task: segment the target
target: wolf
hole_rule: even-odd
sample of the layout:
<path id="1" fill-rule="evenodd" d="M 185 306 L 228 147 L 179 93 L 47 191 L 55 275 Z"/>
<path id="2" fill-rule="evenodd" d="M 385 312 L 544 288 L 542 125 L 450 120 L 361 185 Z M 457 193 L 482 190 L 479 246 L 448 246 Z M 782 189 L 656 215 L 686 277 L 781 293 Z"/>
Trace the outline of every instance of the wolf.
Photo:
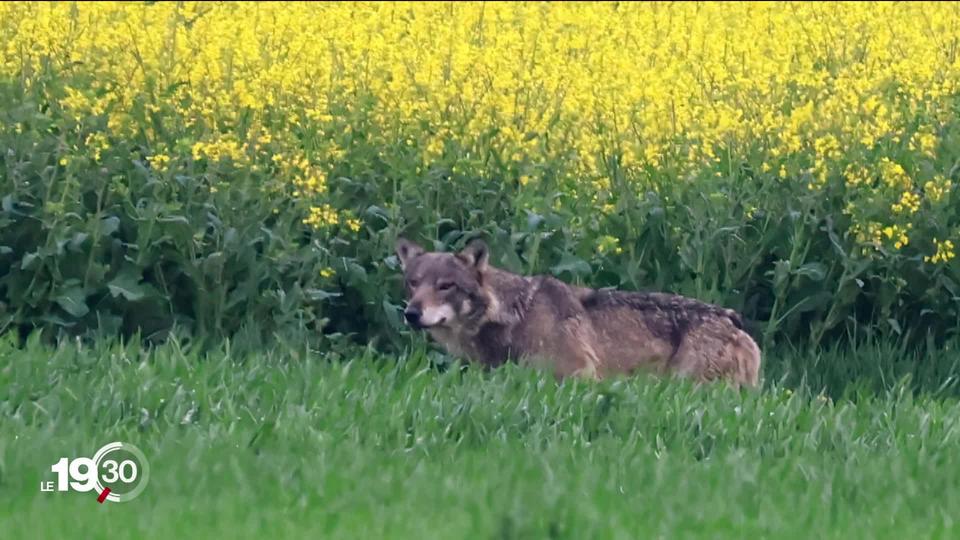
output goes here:
<path id="1" fill-rule="evenodd" d="M 757 386 L 761 361 L 759 347 L 743 327 L 740 316 L 732 310 L 674 294 L 633 292 L 573 286 L 548 275 L 522 276 L 489 265 L 489 246 L 481 239 L 473 240 L 457 253 L 431 252 L 404 238 L 398 238 L 395 249 L 403 274 L 407 300 L 404 316 L 410 327 L 426 331 L 451 354 L 492 368 L 511 360 L 551 370 L 559 379 L 572 376 L 596 379 L 643 370 L 657 374 L 689 377 L 702 382 L 724 380 L 736 388 Z"/>

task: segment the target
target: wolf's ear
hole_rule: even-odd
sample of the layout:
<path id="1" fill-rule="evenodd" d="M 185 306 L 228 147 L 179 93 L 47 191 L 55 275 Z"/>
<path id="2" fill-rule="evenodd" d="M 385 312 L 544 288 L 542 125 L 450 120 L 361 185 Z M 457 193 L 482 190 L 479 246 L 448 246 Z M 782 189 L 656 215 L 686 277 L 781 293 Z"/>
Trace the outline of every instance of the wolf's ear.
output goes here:
<path id="1" fill-rule="evenodd" d="M 480 239 L 476 239 L 469 242 L 465 248 L 457 254 L 459 258 L 471 266 L 475 267 L 481 271 L 485 270 L 488 264 L 489 256 L 489 250 L 485 242 Z"/>
<path id="2" fill-rule="evenodd" d="M 395 251 L 402 268 L 406 268 L 409 261 L 424 253 L 424 249 L 418 245 L 402 237 L 397 239 L 395 247 Z"/>

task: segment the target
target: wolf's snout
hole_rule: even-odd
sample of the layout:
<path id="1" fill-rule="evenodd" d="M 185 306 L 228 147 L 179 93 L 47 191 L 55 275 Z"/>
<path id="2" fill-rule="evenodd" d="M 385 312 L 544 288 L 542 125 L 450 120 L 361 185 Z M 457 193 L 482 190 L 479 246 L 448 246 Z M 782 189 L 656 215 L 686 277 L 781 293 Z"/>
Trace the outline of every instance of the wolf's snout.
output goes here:
<path id="1" fill-rule="evenodd" d="M 408 323 L 415 327 L 420 327 L 422 314 L 421 310 L 415 306 L 408 306 L 404 312 L 404 316 Z"/>

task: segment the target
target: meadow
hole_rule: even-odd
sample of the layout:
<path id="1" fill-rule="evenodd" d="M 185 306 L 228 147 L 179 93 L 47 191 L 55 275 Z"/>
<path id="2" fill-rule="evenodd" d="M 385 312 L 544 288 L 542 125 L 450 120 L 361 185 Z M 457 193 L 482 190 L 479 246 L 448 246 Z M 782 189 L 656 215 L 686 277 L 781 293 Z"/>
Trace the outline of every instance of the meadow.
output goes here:
<path id="1" fill-rule="evenodd" d="M 23 349 L 7 339 L 0 343 L 0 388 L 0 518 L 6 538 L 107 537 L 112 538 L 230 537 L 417 538 L 904 538 L 955 537 L 960 506 L 960 398 L 956 355 L 945 353 L 934 358 L 943 371 L 930 379 L 950 383 L 925 390 L 916 385 L 924 375 L 897 371 L 909 364 L 903 352 L 875 346 L 840 354 L 770 356 L 770 375 L 762 391 L 737 393 L 720 386 L 695 388 L 686 383 L 641 377 L 595 383 L 557 382 L 535 371 L 511 366 L 488 373 L 435 363 L 422 349 L 398 358 L 368 352 L 342 362 L 304 351 L 278 349 L 245 356 L 226 348 L 206 354 L 178 341 L 153 349 L 139 343 L 59 346 L 55 351 L 34 341 Z M 97 505 L 95 493 L 41 493 L 37 486 L 60 455 L 86 455 L 112 439 L 135 443 L 151 461 L 151 481 L 138 499 L 127 503 Z M 844 361 L 876 368 L 835 381 L 863 383 L 822 392 L 800 382 L 814 363 Z"/>

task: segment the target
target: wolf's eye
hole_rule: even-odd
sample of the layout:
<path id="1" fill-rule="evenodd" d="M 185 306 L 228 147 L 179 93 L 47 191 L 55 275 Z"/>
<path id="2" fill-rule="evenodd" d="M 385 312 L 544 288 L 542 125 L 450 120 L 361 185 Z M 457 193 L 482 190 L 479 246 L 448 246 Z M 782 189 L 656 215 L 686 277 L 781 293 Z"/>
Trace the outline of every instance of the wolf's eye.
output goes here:
<path id="1" fill-rule="evenodd" d="M 450 290 L 454 287 L 454 283 L 452 282 L 439 282 L 437 285 L 437 289 L 441 291 L 446 291 Z"/>
<path id="2" fill-rule="evenodd" d="M 415 288 L 417 287 L 419 283 L 418 281 L 414 279 L 410 279 L 407 283 L 409 288 Z"/>

